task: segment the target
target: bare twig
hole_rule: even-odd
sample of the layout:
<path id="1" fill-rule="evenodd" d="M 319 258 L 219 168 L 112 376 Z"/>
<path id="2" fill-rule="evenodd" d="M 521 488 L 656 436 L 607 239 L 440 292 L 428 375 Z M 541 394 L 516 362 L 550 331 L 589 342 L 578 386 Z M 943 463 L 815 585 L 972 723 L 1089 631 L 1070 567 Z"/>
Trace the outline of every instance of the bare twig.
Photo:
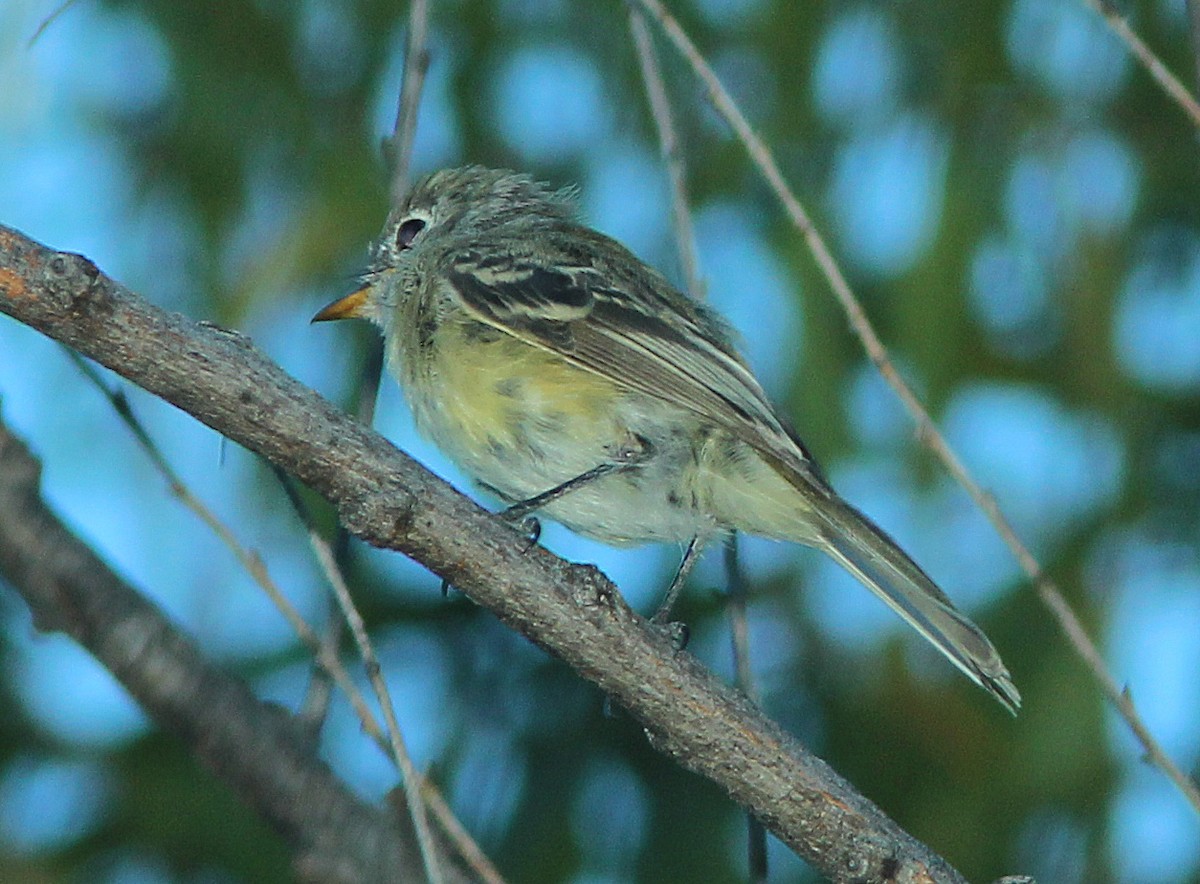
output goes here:
<path id="1" fill-rule="evenodd" d="M 393 133 L 387 144 L 387 153 L 391 168 L 391 194 L 394 205 L 407 193 L 412 151 L 423 84 L 429 61 L 427 44 L 428 34 L 428 0 L 411 0 L 408 31 L 405 53 L 405 67 L 396 120 Z"/>
<path id="2" fill-rule="evenodd" d="M 437 855 L 419 786 L 419 779 L 406 748 L 393 705 L 364 625 L 335 561 L 332 549 L 325 542 L 316 543 L 314 533 L 310 531 L 313 548 L 328 576 L 336 599 L 350 627 L 384 715 L 393 755 L 403 779 L 405 798 L 426 867 L 426 878 L 433 884 L 440 884 L 441 878 Z M 423 85 L 428 63 L 428 0 L 412 0 L 410 7 L 403 79 L 393 133 L 385 144 L 385 154 L 390 165 L 390 190 L 392 205 L 398 204 L 408 190 L 411 158 Z M 372 423 L 383 366 L 382 342 L 374 341 L 360 377 L 359 417 L 367 424 Z M 344 533 L 336 544 L 340 548 L 344 547 Z"/>
<path id="3" fill-rule="evenodd" d="M 27 47 L 32 47 L 56 20 L 78 1 L 76 0 L 66 0 L 44 17 L 27 43 Z"/>
<path id="4" fill-rule="evenodd" d="M 372 736 L 386 753 L 389 748 L 386 737 L 361 694 L 338 658 L 334 649 L 323 642 L 275 582 L 260 555 L 242 545 L 233 532 L 182 480 L 134 413 L 122 391 L 110 388 L 92 365 L 71 348 L 64 348 L 72 360 L 88 380 L 92 382 L 110 402 L 115 410 L 166 482 L 172 494 L 206 526 L 230 551 L 239 564 L 260 587 L 313 655 L 322 669 L 329 674 L 347 696 L 366 732 Z"/>
<path id="5" fill-rule="evenodd" d="M 978 485 L 942 436 L 916 395 L 901 377 L 820 233 L 785 181 L 770 151 L 752 128 L 741 111 L 677 21 L 658 0 L 631 0 L 646 10 L 689 64 L 704 86 L 714 107 L 727 121 L 802 236 L 870 358 L 916 422 L 918 435 L 983 511 L 1030 579 L 1069 641 L 1141 743 L 1148 759 L 1162 770 L 1195 809 L 1200 812 L 1200 791 L 1168 756 L 1146 726 L 1128 695 L 1118 688 L 1093 641 L 1055 583 L 1043 571 L 992 498 Z"/>
<path id="6" fill-rule="evenodd" d="M 386 750 L 396 764 L 403 780 L 406 809 L 412 818 L 425 867 L 426 879 L 433 884 L 441 880 L 440 868 L 425 849 L 433 850 L 433 842 L 425 815 L 425 804 L 420 796 L 422 781 L 409 754 L 374 648 L 367 635 L 363 619 L 354 604 L 344 576 L 336 560 L 333 548 L 318 532 L 308 516 L 308 512 L 286 473 L 277 466 L 271 465 L 294 510 L 304 523 L 310 546 L 313 551 L 356 642 L 374 692 L 382 710 L 387 730 Z M 416 803 L 420 808 L 420 815 L 413 811 L 412 793 L 417 793 Z M 420 827 L 423 823 L 426 829 L 423 838 Z M 475 847 L 474 842 L 468 839 L 469 845 Z"/>
<path id="7" fill-rule="evenodd" d="M 408 192 L 412 153 L 424 82 L 429 63 L 428 38 L 428 0 L 411 0 L 405 51 L 405 65 L 392 134 L 384 141 L 383 152 L 389 167 L 390 181 L 389 191 L 392 206 L 398 204 Z M 358 390 L 359 400 L 357 411 L 363 423 L 372 424 L 384 362 L 382 340 L 373 339 L 362 367 Z M 338 546 L 340 550 L 344 538 L 339 538 Z"/>
<path id="8" fill-rule="evenodd" d="M 297 706 L 296 715 L 312 733 L 314 740 L 318 737 L 327 718 L 334 695 L 335 681 L 315 659 L 310 669 L 309 681 L 303 697 Z M 336 658 L 339 652 L 342 633 L 342 621 L 336 617 L 328 617 L 321 640 L 323 651 L 330 656 Z M 387 749 L 385 740 L 383 748 L 386 755 Z"/>
<path id="9" fill-rule="evenodd" d="M 456 817 L 443 796 L 433 783 L 426 779 L 422 783 L 421 793 L 428 808 L 449 840 L 456 848 L 460 856 L 483 884 L 505 884 L 505 880 L 473 838 Z"/>
<path id="10" fill-rule="evenodd" d="M 686 171 L 681 148 L 674 124 L 671 106 L 652 35 L 640 10 L 630 5 L 629 12 L 630 28 L 639 59 L 641 72 L 657 133 L 661 155 L 671 184 L 673 225 L 680 264 L 688 293 L 697 300 L 705 299 L 686 183 Z M 754 703 L 760 702 L 753 683 L 750 661 L 745 586 L 737 555 L 738 538 L 734 532 L 724 546 L 729 603 L 728 607 L 737 685 Z M 753 882 L 765 881 L 767 876 L 766 837 L 764 827 L 747 812 L 747 845 L 749 880 Z"/>
<path id="11" fill-rule="evenodd" d="M 735 672 L 735 682 L 740 690 L 756 704 L 761 702 L 750 664 L 750 648 L 747 609 L 747 586 L 738 551 L 738 534 L 730 535 L 724 547 L 724 561 L 728 591 L 728 607 Z M 747 816 L 747 840 L 748 880 L 753 884 L 760 884 L 767 880 L 768 870 L 765 829 L 753 816 Z"/>
<path id="12" fill-rule="evenodd" d="M 443 878 L 420 791 L 420 780 L 404 740 L 386 682 L 382 676 L 381 667 L 367 634 L 365 624 L 353 602 L 348 588 L 333 560 L 332 552 L 328 544 L 321 542 L 313 546 L 329 579 L 337 601 L 357 646 L 373 689 L 380 702 L 390 742 L 391 754 L 401 772 L 408 809 L 412 817 L 425 866 L 426 879 L 431 884 L 440 884 Z"/>
<path id="13" fill-rule="evenodd" d="M 749 637 L 746 613 L 747 589 L 738 553 L 737 534 L 732 534 L 724 547 L 724 563 L 728 588 L 732 643 L 735 666 L 735 682 L 741 691 L 757 704 L 761 701 L 754 681 L 749 659 Z"/>
<path id="14" fill-rule="evenodd" d="M 700 274 L 694 233 L 686 184 L 686 171 L 660 66 L 653 43 L 653 38 L 646 24 L 645 17 L 637 8 L 629 6 L 630 27 L 639 59 L 642 77 L 658 135 L 660 150 L 670 181 L 672 196 L 672 218 L 680 264 L 687 290 L 697 300 L 704 300 L 704 286 Z"/>
<path id="15" fill-rule="evenodd" d="M 1200 104 L 1179 79 L 1172 74 L 1161 60 L 1133 30 L 1126 19 L 1109 0 L 1082 0 L 1086 5 L 1103 17 L 1108 26 L 1118 38 L 1124 42 L 1133 55 L 1167 96 L 1172 101 L 1188 116 L 1193 126 L 1200 128 Z"/>
<path id="16" fill-rule="evenodd" d="M 415 773 L 412 759 L 404 749 L 403 756 L 415 777 L 414 782 L 428 809 L 432 811 L 446 837 L 461 857 L 480 878 L 489 884 L 503 884 L 503 879 L 474 839 L 454 815 L 436 785 L 425 777 Z M 305 526 L 308 542 L 325 576 L 338 595 L 349 598 L 349 590 L 333 547 L 319 533 L 287 473 L 272 464 L 270 465 L 296 515 Z M 397 770 L 401 763 L 394 748 L 372 717 L 364 726 L 382 750 L 396 761 Z M 380 704 L 387 708 L 386 697 L 377 695 Z M 355 608 L 355 618 L 362 619 Z"/>

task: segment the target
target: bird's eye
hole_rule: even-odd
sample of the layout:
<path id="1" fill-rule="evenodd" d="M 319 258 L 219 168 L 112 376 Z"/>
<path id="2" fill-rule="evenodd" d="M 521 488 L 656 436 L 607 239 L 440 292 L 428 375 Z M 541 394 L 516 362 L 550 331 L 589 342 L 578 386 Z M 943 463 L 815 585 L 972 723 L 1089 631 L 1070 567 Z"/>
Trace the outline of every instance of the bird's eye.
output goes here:
<path id="1" fill-rule="evenodd" d="M 410 218 L 401 223 L 397 231 L 395 241 L 397 246 L 400 250 L 404 250 L 410 247 L 417 236 L 426 226 L 425 220 L 418 218 Z"/>

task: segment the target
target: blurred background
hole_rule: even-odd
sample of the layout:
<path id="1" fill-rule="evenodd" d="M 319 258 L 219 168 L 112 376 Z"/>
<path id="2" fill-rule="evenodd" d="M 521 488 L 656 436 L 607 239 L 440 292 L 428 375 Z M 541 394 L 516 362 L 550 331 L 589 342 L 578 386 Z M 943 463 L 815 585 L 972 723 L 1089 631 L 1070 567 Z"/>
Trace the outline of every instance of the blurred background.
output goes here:
<path id="1" fill-rule="evenodd" d="M 997 4 L 676 0 L 671 6 L 762 135 L 827 237 L 895 360 L 964 460 L 1067 594 L 1171 756 L 1195 777 L 1200 749 L 1200 183 L 1196 132 L 1081 0 L 1009 0 Z M 996 641 L 1026 700 L 1013 721 L 850 578 L 809 550 L 745 541 L 754 671 L 766 710 L 973 881 L 1022 872 L 1049 883 L 1200 881 L 1200 821 L 1117 720 L 986 520 L 916 440 L 913 425 L 870 364 L 802 244 L 678 58 L 659 40 L 688 166 L 703 279 L 712 302 L 737 325 L 755 370 L 844 494 L 888 529 Z M 380 141 L 391 129 L 401 77 L 407 5 L 376 0 L 226 0 L 218 5 L 126 0 L 73 3 L 32 40 L 58 1 L 8 0 L 0 6 L 0 220 L 57 249 L 80 252 L 155 304 L 241 330 L 299 379 L 350 408 L 371 329 L 362 324 L 310 327 L 313 312 L 351 287 L 388 207 Z M 403 557 L 355 546 L 349 559 L 352 589 L 369 620 L 411 749 L 512 882 L 742 881 L 745 820 L 718 790 L 658 756 L 627 717 L 607 715 L 599 692 Z M 287 880 L 287 856 L 275 837 L 139 712 L 115 681 L 65 638 L 37 633 L 19 597 L 0 583 L 0 879 L 9 882 L 227 882 Z M 679 281 L 666 182 L 622 2 L 433 0 L 429 70 L 413 160 L 416 173 L 468 162 L 515 167 L 560 185 L 579 183 L 585 218 Z M 74 528 L 221 662 L 266 696 L 294 707 L 304 694 L 310 663 L 283 621 L 226 551 L 173 498 L 112 410 L 52 341 L 0 316 L 0 407 L 44 462 L 46 496 Z M 131 388 L 132 407 L 188 482 L 254 548 L 311 622 L 327 618 L 324 588 L 300 526 L 265 466 L 172 407 Z M 678 559 L 673 547 L 614 552 L 547 523 L 543 542 L 572 560 L 598 562 L 640 610 L 650 611 Z M 723 675 L 732 672 L 720 555 L 708 556 L 677 613 L 693 627 L 690 650 Z M 398 779 L 339 699 L 324 732 L 324 756 L 362 795 L 381 797 Z M 1129 3 L 1132 24 L 1183 78 L 1193 70 L 1184 0 Z M 379 430 L 463 489 L 463 478 L 413 432 L 401 394 L 389 381 L 379 400 Z M 812 881 L 803 864 L 772 842 L 772 881 Z"/>

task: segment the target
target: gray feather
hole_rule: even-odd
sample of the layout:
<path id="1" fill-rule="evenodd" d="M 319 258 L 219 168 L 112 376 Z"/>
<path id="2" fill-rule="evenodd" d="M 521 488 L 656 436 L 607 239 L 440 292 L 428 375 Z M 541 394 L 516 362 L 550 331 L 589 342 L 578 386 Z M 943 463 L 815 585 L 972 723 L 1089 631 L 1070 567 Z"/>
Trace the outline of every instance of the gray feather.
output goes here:
<path id="1" fill-rule="evenodd" d="M 949 599 L 888 535 L 850 505 L 833 495 L 820 510 L 823 523 L 821 534 L 825 551 L 882 599 L 916 629 L 969 678 L 990 692 L 1015 715 L 1022 699 L 997 651 L 979 628 L 954 608 Z"/>

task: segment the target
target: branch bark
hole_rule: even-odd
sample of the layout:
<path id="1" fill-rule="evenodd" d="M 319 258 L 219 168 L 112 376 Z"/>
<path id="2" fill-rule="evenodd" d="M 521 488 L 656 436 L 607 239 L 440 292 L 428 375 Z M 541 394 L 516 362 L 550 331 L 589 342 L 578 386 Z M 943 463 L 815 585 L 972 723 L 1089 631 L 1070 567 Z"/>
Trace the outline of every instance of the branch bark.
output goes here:
<path id="1" fill-rule="evenodd" d="M 687 768 L 714 781 L 823 875 L 835 882 L 962 882 L 961 876 L 940 857 L 898 827 L 884 813 L 738 693 L 720 681 L 629 608 L 608 579 L 592 566 L 571 564 L 537 546 L 527 551 L 524 535 L 471 502 L 364 425 L 348 417 L 265 358 L 244 336 L 155 308 L 104 275 L 85 257 L 53 251 L 11 229 L 0 226 L 0 310 L 103 364 L 300 479 L 331 502 L 346 527 L 366 542 L 407 554 L 453 584 L 519 632 L 568 663 L 629 711 L 644 727 L 654 746 Z"/>
<path id="2" fill-rule="evenodd" d="M 26 599 L 39 629 L 60 631 L 72 637 L 110 670 L 160 725 L 178 736 L 201 762 L 223 780 L 280 833 L 293 850 L 298 880 L 320 882 L 390 882 L 416 879 L 423 868 L 411 830 L 403 832 L 405 820 L 360 801 L 315 754 L 315 746 L 297 720 L 256 698 L 243 683 L 208 664 L 197 647 L 141 594 L 122 580 L 51 512 L 40 496 L 40 465 L 25 445 L 0 421 L 0 575 Z"/>

